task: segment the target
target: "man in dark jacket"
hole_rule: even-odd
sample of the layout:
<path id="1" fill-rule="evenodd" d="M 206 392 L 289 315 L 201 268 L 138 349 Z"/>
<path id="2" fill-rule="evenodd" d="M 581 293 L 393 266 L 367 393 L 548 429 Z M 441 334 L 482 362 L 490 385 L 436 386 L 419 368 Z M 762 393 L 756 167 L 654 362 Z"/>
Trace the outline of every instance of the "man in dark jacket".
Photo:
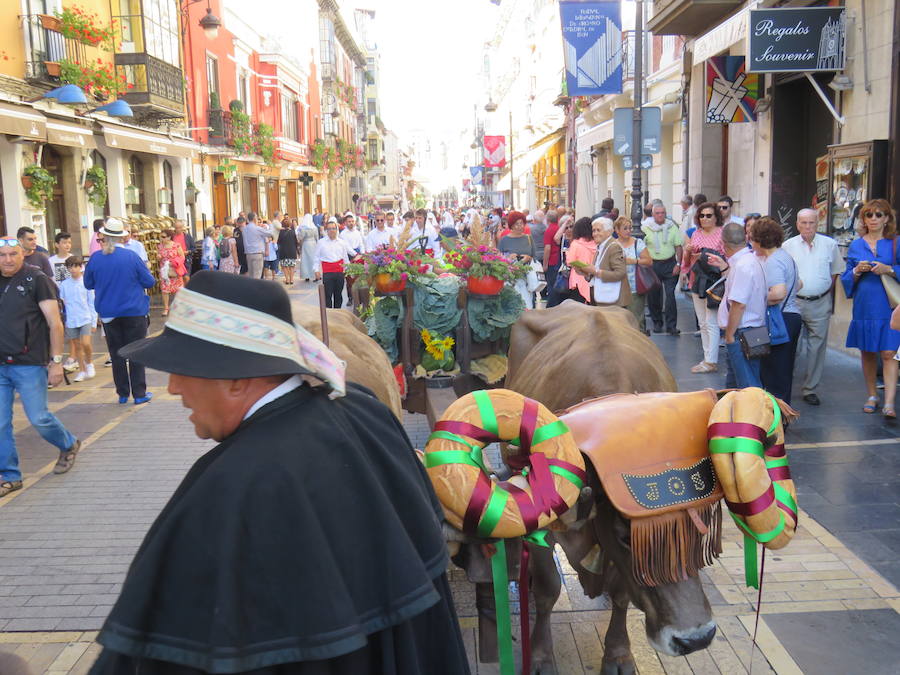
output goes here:
<path id="1" fill-rule="evenodd" d="M 24 252 L 18 239 L 3 236 L 0 240 L 0 497 L 22 488 L 22 478 L 13 431 L 13 402 L 17 391 L 29 421 L 43 438 L 61 451 L 54 473 L 65 473 L 71 468 L 81 444 L 47 408 L 47 384 L 58 385 L 63 379 L 62 355 L 64 343 L 64 333 L 54 281 L 38 269 L 25 264 Z"/>
<path id="2" fill-rule="evenodd" d="M 132 563 L 117 602 L 97 639 L 104 646 L 91 675 L 241 673 L 264 675 L 465 675 L 469 669 L 446 577 L 447 553 L 441 527 L 442 513 L 424 469 L 396 417 L 367 390 L 344 380 L 344 364 L 315 337 L 294 325 L 288 295 L 279 284 L 202 270 L 175 297 L 163 334 L 126 346 L 123 356 L 169 374 L 169 393 L 180 396 L 198 435 L 220 443 L 196 462 L 150 529 Z"/>

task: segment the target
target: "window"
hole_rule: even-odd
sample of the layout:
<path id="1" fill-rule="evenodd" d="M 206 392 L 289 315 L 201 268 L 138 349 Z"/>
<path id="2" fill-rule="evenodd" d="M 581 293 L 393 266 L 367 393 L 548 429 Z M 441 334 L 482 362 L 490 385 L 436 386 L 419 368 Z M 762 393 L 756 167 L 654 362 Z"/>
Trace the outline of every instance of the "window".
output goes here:
<path id="1" fill-rule="evenodd" d="M 373 123 L 377 113 L 376 101 L 373 97 L 373 99 L 368 99 L 367 104 L 367 112 L 369 119 L 369 121 Z"/>
<path id="2" fill-rule="evenodd" d="M 138 203 L 127 205 L 129 211 L 129 215 L 136 213 L 146 213 L 144 189 L 144 170 L 143 163 L 136 155 L 132 155 L 129 161 L 128 167 L 129 175 L 129 185 L 135 186 L 138 190 Z"/>
<path id="3" fill-rule="evenodd" d="M 143 0 L 144 18 L 144 29 L 147 53 L 165 62 L 175 66 L 180 66 L 179 50 L 178 13 L 176 4 L 168 0 Z"/>
<path id="4" fill-rule="evenodd" d="M 374 162 L 378 162 L 378 140 L 374 138 L 368 140 L 368 157 L 369 161 Z"/>
<path id="5" fill-rule="evenodd" d="M 282 127 L 284 136 L 292 140 L 299 141 L 300 139 L 298 126 L 297 107 L 297 97 L 284 91 L 281 96 L 282 114 Z"/>
<path id="6" fill-rule="evenodd" d="M 218 59 L 214 56 L 210 54 L 206 54 L 206 72 L 208 93 L 211 99 L 213 94 L 215 94 L 217 99 L 219 98 L 220 89 L 219 88 L 218 65 Z"/>
<path id="7" fill-rule="evenodd" d="M 242 103 L 244 112 L 250 115 L 249 86 L 249 72 L 245 69 L 239 67 L 237 77 L 237 94 L 238 100 Z"/>
<path id="8" fill-rule="evenodd" d="M 101 153 L 95 149 L 90 153 L 92 167 L 102 168 L 105 172 L 107 169 L 107 164 L 105 159 Z M 90 204 L 94 218 L 109 217 L 109 201 L 107 197 L 106 203 L 101 207 L 91 203 Z"/>

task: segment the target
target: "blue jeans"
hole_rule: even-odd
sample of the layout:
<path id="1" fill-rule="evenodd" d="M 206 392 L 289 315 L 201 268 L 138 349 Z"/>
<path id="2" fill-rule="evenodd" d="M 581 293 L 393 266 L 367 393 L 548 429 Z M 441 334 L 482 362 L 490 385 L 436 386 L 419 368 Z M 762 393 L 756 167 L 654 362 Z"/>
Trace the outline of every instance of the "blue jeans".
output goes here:
<path id="1" fill-rule="evenodd" d="M 739 329 L 736 333 L 734 343 L 726 343 L 726 351 L 730 369 L 735 378 L 735 386 L 738 388 L 753 387 L 762 387 L 760 372 L 760 359 L 747 359 L 744 355 L 740 344 L 739 337 L 741 330 Z"/>
<path id="2" fill-rule="evenodd" d="M 47 400 L 47 368 L 42 366 L 12 365 L 0 365 L 0 481 L 17 481 L 21 479 L 13 431 L 13 400 L 17 390 L 28 420 L 43 438 L 63 452 L 70 448 L 76 442 L 75 438 L 48 409 Z"/>

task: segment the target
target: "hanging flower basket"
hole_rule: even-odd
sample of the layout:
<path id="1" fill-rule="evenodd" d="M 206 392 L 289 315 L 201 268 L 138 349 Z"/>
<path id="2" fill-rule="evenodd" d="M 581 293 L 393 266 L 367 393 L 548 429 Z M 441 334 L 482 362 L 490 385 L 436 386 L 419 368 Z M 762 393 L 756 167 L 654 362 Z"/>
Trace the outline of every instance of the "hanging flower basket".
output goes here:
<path id="1" fill-rule="evenodd" d="M 59 62 L 49 61 L 45 61 L 44 65 L 49 76 L 54 77 L 59 77 L 61 73 L 61 65 Z"/>
<path id="2" fill-rule="evenodd" d="M 28 175 L 22 175 L 21 178 L 21 182 L 23 186 L 26 190 L 30 189 L 32 187 L 33 183 L 32 177 Z"/>
<path id="3" fill-rule="evenodd" d="M 42 27 L 48 30 L 59 32 L 61 31 L 62 22 L 60 18 L 50 15 L 40 14 L 38 17 Z"/>
<path id="4" fill-rule="evenodd" d="M 375 274 L 373 278 L 375 289 L 378 293 L 385 294 L 397 294 L 402 292 L 406 289 L 407 279 L 392 280 L 390 273 Z"/>
<path id="5" fill-rule="evenodd" d="M 493 276 L 486 275 L 481 277 L 475 277 L 469 276 L 467 279 L 467 287 L 470 294 L 490 296 L 498 295 L 504 286 L 503 280 Z"/>

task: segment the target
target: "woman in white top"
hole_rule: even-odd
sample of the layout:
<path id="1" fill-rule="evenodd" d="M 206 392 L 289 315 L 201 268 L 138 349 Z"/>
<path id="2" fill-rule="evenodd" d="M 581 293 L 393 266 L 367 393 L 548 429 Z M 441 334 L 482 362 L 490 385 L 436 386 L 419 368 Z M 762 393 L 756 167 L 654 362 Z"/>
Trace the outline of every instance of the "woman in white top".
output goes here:
<path id="1" fill-rule="evenodd" d="M 326 236 L 317 243 L 315 251 L 315 271 L 316 279 L 322 279 L 325 290 L 327 308 L 340 308 L 343 304 L 344 272 L 344 265 L 350 261 L 351 253 L 346 242 L 338 236 L 338 228 L 336 220 L 332 218 L 325 226 Z"/>
<path id="2" fill-rule="evenodd" d="M 303 217 L 302 221 L 297 229 L 297 238 L 301 245 L 298 275 L 308 282 L 314 278 L 316 266 L 315 256 L 316 248 L 316 244 L 319 238 L 319 231 L 314 222 L 312 215 L 307 213 Z"/>
<path id="3" fill-rule="evenodd" d="M 648 267 L 652 266 L 652 261 L 647 250 L 645 242 L 632 236 L 633 225 L 631 219 L 626 217 L 619 217 L 614 224 L 617 240 L 624 252 L 628 282 L 631 293 L 631 300 L 626 308 L 637 318 L 640 330 L 647 335 L 645 312 L 645 295 L 637 294 L 636 277 L 637 265 Z"/>

